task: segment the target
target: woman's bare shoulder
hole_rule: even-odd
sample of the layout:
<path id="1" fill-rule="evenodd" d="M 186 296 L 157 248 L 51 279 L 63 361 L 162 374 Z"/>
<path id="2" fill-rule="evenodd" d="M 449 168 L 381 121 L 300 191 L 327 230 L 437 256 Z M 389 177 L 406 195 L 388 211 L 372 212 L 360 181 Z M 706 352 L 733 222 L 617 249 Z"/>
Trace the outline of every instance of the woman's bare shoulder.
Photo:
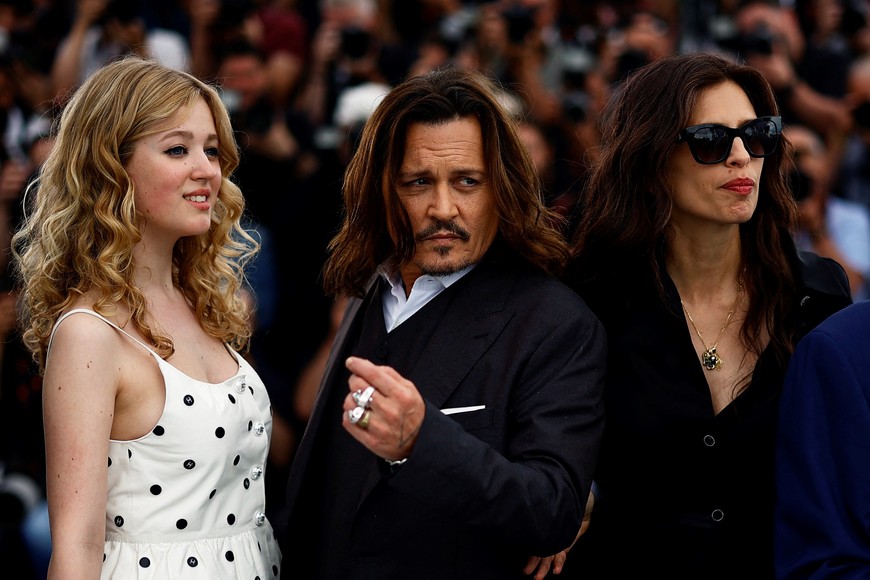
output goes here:
<path id="1" fill-rule="evenodd" d="M 107 356 L 113 355 L 123 348 L 124 342 L 120 332 L 107 321 L 115 322 L 107 317 L 99 317 L 91 308 L 77 309 L 67 310 L 55 327 L 49 348 L 47 364 L 51 364 L 51 359 L 61 356 L 77 355 L 84 352 Z"/>

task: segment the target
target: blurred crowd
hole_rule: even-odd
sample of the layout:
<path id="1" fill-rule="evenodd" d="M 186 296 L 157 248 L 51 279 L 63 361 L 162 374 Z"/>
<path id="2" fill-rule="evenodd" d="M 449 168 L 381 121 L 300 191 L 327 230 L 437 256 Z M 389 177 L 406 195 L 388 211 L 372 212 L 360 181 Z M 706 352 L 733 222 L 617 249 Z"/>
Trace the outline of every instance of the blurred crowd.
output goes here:
<path id="1" fill-rule="evenodd" d="M 856 300 L 870 292 L 870 133 L 870 0 L 608 0 L 0 0 L 0 336 L 0 515 L 0 565 L 18 561 L 15 578 L 43 578 L 47 545 L 43 492 L 44 472 L 40 381 L 16 334 L 14 280 L 9 269 L 9 242 L 20 216 L 24 192 L 52 144 L 52 124 L 68 96 L 97 66 L 133 52 L 218 84 L 234 124 L 243 159 L 235 177 L 248 201 L 248 226 L 263 246 L 250 275 L 250 292 L 258 308 L 250 358 L 270 389 L 276 418 L 269 470 L 270 510 L 280 511 L 288 466 L 307 419 L 341 306 L 322 292 L 318 278 L 328 242 L 339 224 L 341 177 L 363 122 L 389 88 L 410 75 L 448 65 L 481 69 L 499 81 L 540 174 L 546 201 L 563 215 L 566 236 L 579 218 L 574 205 L 596 151 L 599 112 L 625 76 L 638 67 L 673 52 L 708 51 L 726 54 L 758 68 L 774 87 L 793 152 L 792 187 L 801 210 L 800 246 L 837 259 L 846 268 Z"/>

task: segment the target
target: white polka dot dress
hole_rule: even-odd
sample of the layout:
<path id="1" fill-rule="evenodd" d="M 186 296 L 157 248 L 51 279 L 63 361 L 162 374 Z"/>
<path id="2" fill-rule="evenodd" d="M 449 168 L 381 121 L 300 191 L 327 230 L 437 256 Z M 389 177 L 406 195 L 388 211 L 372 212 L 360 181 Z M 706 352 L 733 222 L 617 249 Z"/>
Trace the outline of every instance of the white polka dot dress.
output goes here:
<path id="1" fill-rule="evenodd" d="M 271 407 L 267 391 L 253 368 L 238 354 L 239 370 L 236 376 L 216 385 L 191 378 L 158 356 L 151 349 L 96 313 L 88 310 L 70 310 L 96 315 L 149 350 L 157 362 L 165 381 L 166 399 L 163 413 L 153 431 L 134 441 L 109 441 L 105 551 L 101 579 L 226 579 L 263 580 L 279 578 L 281 557 L 273 529 L 265 516 L 264 473 L 272 426 Z"/>

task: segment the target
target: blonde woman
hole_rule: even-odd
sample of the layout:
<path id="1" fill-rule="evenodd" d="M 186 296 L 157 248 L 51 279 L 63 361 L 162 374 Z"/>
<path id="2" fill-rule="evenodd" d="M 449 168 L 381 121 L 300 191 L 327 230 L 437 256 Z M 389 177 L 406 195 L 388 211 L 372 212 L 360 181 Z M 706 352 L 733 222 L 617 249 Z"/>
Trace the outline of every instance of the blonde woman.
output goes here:
<path id="1" fill-rule="evenodd" d="M 60 120 L 56 144 L 29 196 L 26 224 L 13 240 L 22 285 L 24 338 L 44 373 L 44 408 L 47 460 L 47 487 L 53 547 L 49 578 L 273 578 L 279 574 L 280 554 L 265 513 L 263 475 L 271 431 L 271 408 L 264 384 L 237 351 L 246 346 L 251 327 L 241 291 L 244 264 L 257 246 L 238 224 L 244 205 L 242 194 L 228 178 L 239 162 L 230 122 L 215 90 L 190 75 L 133 57 L 109 64 L 92 75 L 71 98 Z"/>

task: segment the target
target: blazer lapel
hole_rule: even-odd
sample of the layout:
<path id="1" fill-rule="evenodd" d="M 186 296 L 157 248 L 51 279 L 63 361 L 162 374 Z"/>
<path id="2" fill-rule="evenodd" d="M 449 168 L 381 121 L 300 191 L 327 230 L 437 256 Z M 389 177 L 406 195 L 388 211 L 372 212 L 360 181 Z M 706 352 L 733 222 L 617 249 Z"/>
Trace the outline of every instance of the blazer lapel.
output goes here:
<path id="1" fill-rule="evenodd" d="M 513 312 L 505 310 L 505 302 L 513 287 L 514 278 L 503 274 L 485 262 L 469 273 L 468 287 L 460 289 L 432 336 L 423 356 L 419 359 L 409 377 L 429 402 L 440 408 L 455 390 L 468 373 L 490 347 L 513 316 Z"/>
<path id="2" fill-rule="evenodd" d="M 513 286 L 514 279 L 498 272 L 483 263 L 468 274 L 469 288 L 460 288 L 435 330 L 423 356 L 418 360 L 407 378 L 413 382 L 427 401 L 440 408 L 460 384 L 463 379 L 489 348 L 514 314 L 504 309 L 505 301 Z M 363 503 L 382 477 L 376 461 L 368 472 L 359 475 L 365 479 L 357 508 Z"/>
<path id="3" fill-rule="evenodd" d="M 333 343 L 323 376 L 320 383 L 311 415 L 291 467 L 291 476 L 289 480 L 287 505 L 291 506 L 295 504 L 297 494 L 303 477 L 291 477 L 295 473 L 303 474 L 307 472 L 315 442 L 325 410 L 326 403 L 329 397 L 328 392 L 329 386 L 335 382 L 337 373 L 343 368 L 343 360 L 346 354 L 348 337 L 353 334 L 349 332 L 358 321 L 361 308 L 372 298 L 377 279 L 373 278 L 368 287 L 365 299 L 353 298 L 349 299 L 348 304 Z"/>
<path id="4" fill-rule="evenodd" d="M 328 394 L 328 388 L 335 380 L 335 376 L 343 367 L 343 359 L 346 353 L 349 331 L 357 321 L 357 317 L 363 304 L 367 303 L 370 296 L 377 284 L 372 283 L 368 288 L 365 299 L 352 298 L 349 301 L 332 346 L 322 379 L 316 397 L 310 422 L 318 426 Z"/>

